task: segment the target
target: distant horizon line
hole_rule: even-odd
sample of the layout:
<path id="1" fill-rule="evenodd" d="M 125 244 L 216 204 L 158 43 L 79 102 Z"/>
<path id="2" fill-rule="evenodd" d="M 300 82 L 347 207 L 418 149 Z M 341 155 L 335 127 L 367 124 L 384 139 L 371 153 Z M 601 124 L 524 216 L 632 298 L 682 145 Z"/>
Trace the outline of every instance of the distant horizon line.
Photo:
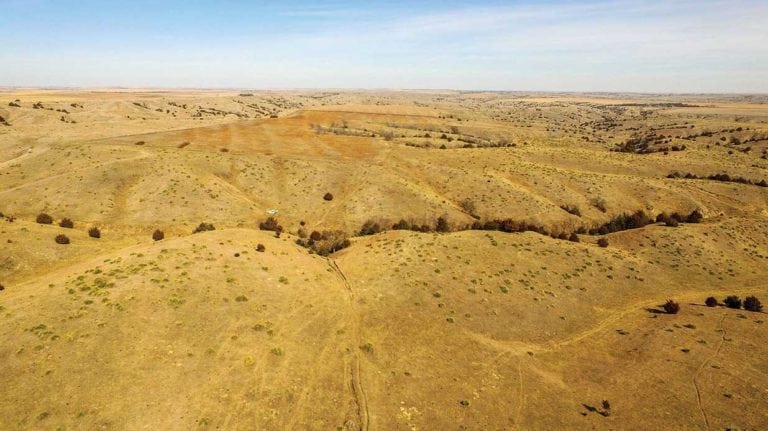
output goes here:
<path id="1" fill-rule="evenodd" d="M 647 96 L 663 96 L 667 95 L 682 96 L 698 96 L 717 95 L 740 96 L 768 96 L 768 92 L 676 92 L 662 91 L 656 92 L 650 91 L 604 90 L 515 90 L 481 89 L 435 88 L 405 88 L 383 87 L 270 87 L 261 88 L 253 87 L 168 87 L 136 86 L 74 86 L 62 85 L 40 86 L 8 85 L 0 85 L 0 91 L 37 90 L 63 90 L 116 91 L 163 91 L 167 92 L 180 91 L 216 91 L 267 92 L 290 91 L 328 91 L 351 92 L 375 92 L 379 91 L 400 92 L 450 92 L 473 93 L 530 93 L 553 94 L 595 94 L 612 95 L 621 94 Z"/>

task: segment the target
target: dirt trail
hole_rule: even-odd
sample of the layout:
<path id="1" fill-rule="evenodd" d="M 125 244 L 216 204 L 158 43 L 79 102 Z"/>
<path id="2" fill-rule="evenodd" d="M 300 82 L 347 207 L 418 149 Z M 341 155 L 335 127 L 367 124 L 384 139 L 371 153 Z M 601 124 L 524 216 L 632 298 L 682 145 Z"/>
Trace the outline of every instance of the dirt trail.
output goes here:
<path id="1" fill-rule="evenodd" d="M 42 155 L 44 153 L 48 150 L 48 147 L 36 147 L 34 150 L 31 146 L 25 150 L 22 150 L 22 154 L 8 160 L 0 162 L 0 169 L 2 169 L 12 165 L 18 163 L 24 159 L 29 157 Z"/>
<path id="2" fill-rule="evenodd" d="M 361 373 L 361 365 L 359 347 L 362 341 L 361 336 L 361 330 L 360 317 L 358 311 L 353 311 L 354 316 L 350 320 L 355 324 L 353 337 L 354 345 L 350 347 L 351 357 L 351 362 L 349 372 L 349 386 L 354 402 L 354 409 L 357 417 L 352 420 L 347 421 L 349 425 L 354 424 L 353 428 L 359 431 L 367 431 L 370 426 L 370 418 L 367 399 L 362 380 Z M 327 261 L 330 267 L 342 281 L 348 291 L 349 295 L 350 307 L 355 308 L 355 292 L 352 288 L 347 278 L 336 262 L 333 258 L 328 258 Z"/>
<path id="3" fill-rule="evenodd" d="M 148 158 L 152 155 L 144 150 L 140 150 L 137 156 L 113 160 L 106 162 L 90 165 L 75 169 L 69 170 L 60 174 L 53 175 L 33 181 L 0 191 L 0 194 L 11 192 L 38 184 L 50 181 L 59 178 L 73 175 L 75 173 L 94 169 L 120 163 L 129 162 Z"/>
<path id="4" fill-rule="evenodd" d="M 595 336 L 601 332 L 611 329 L 630 314 L 645 312 L 645 308 L 655 307 L 669 298 L 666 296 L 657 298 L 636 302 L 617 310 L 604 319 L 587 329 L 564 339 L 540 344 L 517 341 L 497 340 L 472 331 L 466 331 L 467 334 L 478 342 L 492 348 L 508 352 L 514 355 L 522 355 L 530 352 L 537 353 L 546 353 L 555 352 L 563 348 Z M 679 300 L 693 300 L 703 298 L 710 294 L 710 290 L 703 291 L 687 291 L 674 296 Z M 765 292 L 765 286 L 761 283 L 751 283 L 753 287 L 729 290 L 735 294 L 745 295 Z"/>
<path id="5" fill-rule="evenodd" d="M 726 339 L 726 334 L 724 326 L 724 320 L 727 313 L 723 313 L 719 323 L 719 331 L 721 334 L 721 339 L 713 355 L 709 357 L 699 366 L 692 379 L 696 395 L 698 408 L 702 416 L 706 428 L 710 429 L 708 417 L 702 405 L 702 401 L 701 390 L 698 381 L 699 377 L 707 365 L 719 355 Z"/>
<path id="6" fill-rule="evenodd" d="M 520 355 L 518 363 L 518 369 L 519 389 L 518 402 L 516 410 L 515 419 L 515 425 L 516 429 L 523 429 L 521 424 L 522 424 L 523 415 L 525 403 L 525 389 L 524 384 L 523 363 L 524 357 Z"/>

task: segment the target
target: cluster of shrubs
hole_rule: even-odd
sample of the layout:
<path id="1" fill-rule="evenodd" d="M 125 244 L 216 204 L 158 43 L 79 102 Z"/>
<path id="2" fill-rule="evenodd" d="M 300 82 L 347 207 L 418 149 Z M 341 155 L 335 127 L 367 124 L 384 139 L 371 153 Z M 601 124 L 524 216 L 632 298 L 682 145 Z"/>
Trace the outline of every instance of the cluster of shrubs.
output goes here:
<path id="1" fill-rule="evenodd" d="M 434 225 L 424 224 L 412 223 L 404 219 L 402 219 L 392 225 L 390 230 L 408 230 L 416 232 L 421 232 L 425 233 L 430 232 L 449 232 L 453 230 L 446 217 L 441 216 L 437 218 Z M 373 220 L 369 220 L 364 223 L 359 232 L 361 236 L 377 234 L 378 233 L 388 230 L 387 226 Z"/>
<path id="2" fill-rule="evenodd" d="M 700 223 L 703 219 L 703 214 L 697 208 L 687 215 L 683 215 L 676 212 L 671 214 L 664 212 L 659 214 L 654 220 L 646 213 L 642 209 L 630 214 L 622 214 L 615 217 L 604 224 L 591 229 L 586 232 L 591 235 L 602 235 L 625 230 L 640 228 L 653 223 L 664 223 L 668 226 L 676 226 L 680 223 Z M 577 233 L 585 233 L 580 229 Z"/>
<path id="3" fill-rule="evenodd" d="M 662 152 L 666 154 L 670 151 L 683 151 L 687 149 L 686 145 L 661 146 L 663 147 L 655 146 L 657 147 L 652 146 L 671 142 L 671 139 L 662 135 L 656 135 L 653 132 L 646 135 L 636 135 L 631 137 L 621 144 L 617 144 L 612 151 L 639 154 L 648 154 L 656 152 Z"/>
<path id="4" fill-rule="evenodd" d="M 549 235 L 554 238 L 579 242 L 578 234 L 574 233 L 568 234 L 563 232 L 557 235 L 549 233 L 546 228 L 540 225 L 516 221 L 512 219 L 497 219 L 485 221 L 476 220 L 472 224 L 464 226 L 452 226 L 446 218 L 441 216 L 437 218 L 433 225 L 425 224 L 412 223 L 402 219 L 392 225 L 390 230 L 409 230 L 417 232 L 438 232 L 442 233 L 454 231 L 471 230 L 499 231 L 507 233 L 524 232 L 529 231 L 538 233 L 544 235 Z M 388 230 L 386 226 L 373 220 L 369 220 L 364 223 L 359 232 L 361 236 L 376 234 Z"/>
<path id="5" fill-rule="evenodd" d="M 264 221 L 259 224 L 260 230 L 271 231 L 276 232 L 274 233 L 278 238 L 283 231 L 283 226 L 279 224 L 278 220 L 274 217 L 269 217 Z"/>
<path id="6" fill-rule="evenodd" d="M 53 217 L 46 213 L 39 213 L 36 218 L 36 223 L 49 225 L 53 224 Z M 74 229 L 74 222 L 68 218 L 63 218 L 58 225 L 63 228 Z M 98 239 L 101 238 L 101 233 L 99 228 L 95 227 L 91 227 L 88 231 L 88 235 L 92 238 Z M 65 235 L 59 235 L 55 237 L 55 242 L 59 244 L 69 244 L 70 242 L 69 238 Z"/>
<path id="7" fill-rule="evenodd" d="M 743 184 L 754 185 L 762 187 L 768 187 L 768 183 L 765 179 L 758 181 L 754 181 L 743 177 L 731 176 L 727 174 L 713 174 L 706 176 L 700 176 L 690 173 L 685 173 L 685 174 L 675 171 L 666 176 L 667 178 L 674 179 L 704 179 L 723 182 L 731 182 Z"/>
<path id="8" fill-rule="evenodd" d="M 728 308 L 737 309 L 743 308 L 748 311 L 755 312 L 762 312 L 763 306 L 758 298 L 754 296 L 749 296 L 745 298 L 743 302 L 737 295 L 730 295 L 723 300 L 723 304 Z M 709 296 L 705 301 L 705 305 L 709 307 L 714 307 L 720 305 L 715 297 Z"/>
<path id="9" fill-rule="evenodd" d="M 402 219 L 391 226 L 391 230 L 408 230 L 420 232 L 448 232 L 458 230 L 474 230 L 497 231 L 508 233 L 534 232 L 557 239 L 580 242 L 578 234 L 587 234 L 592 236 L 603 235 L 626 230 L 641 228 L 652 223 L 664 223 L 668 226 L 677 226 L 681 223 L 700 223 L 703 219 L 703 214 L 697 209 L 686 215 L 675 212 L 671 214 L 665 212 L 658 215 L 655 219 L 641 209 L 631 214 L 620 214 L 603 224 L 589 229 L 582 226 L 572 233 L 562 232 L 557 233 L 548 231 L 545 226 L 510 219 L 476 220 L 471 224 L 464 226 L 452 226 L 445 217 L 439 217 L 434 225 L 411 223 Z M 380 222 L 368 220 L 361 227 L 359 235 L 372 235 L 387 230 L 387 226 Z M 607 239 L 601 238 L 597 243 L 602 247 L 607 247 L 608 243 Z M 578 212 L 572 207 L 563 206 L 570 209 L 572 214 Z"/>
<path id="10" fill-rule="evenodd" d="M 656 217 L 656 223 L 663 223 L 667 226 L 673 227 L 677 227 L 681 223 L 700 223 L 703 218 L 703 214 L 699 210 L 695 210 L 687 215 L 682 215 L 676 212 L 671 214 L 664 212 L 660 214 Z"/>
<path id="11" fill-rule="evenodd" d="M 594 227 L 588 230 L 587 233 L 591 235 L 604 235 L 615 232 L 632 229 L 641 228 L 654 222 L 651 217 L 642 210 L 639 210 L 631 214 L 619 214 L 602 225 Z"/>
<path id="12" fill-rule="evenodd" d="M 337 230 L 330 230 L 321 232 L 317 231 L 313 231 L 308 237 L 296 239 L 296 243 L 301 246 L 310 249 L 310 252 L 316 253 L 322 256 L 327 256 L 335 252 L 350 246 L 351 243 L 347 236 L 343 231 Z"/>

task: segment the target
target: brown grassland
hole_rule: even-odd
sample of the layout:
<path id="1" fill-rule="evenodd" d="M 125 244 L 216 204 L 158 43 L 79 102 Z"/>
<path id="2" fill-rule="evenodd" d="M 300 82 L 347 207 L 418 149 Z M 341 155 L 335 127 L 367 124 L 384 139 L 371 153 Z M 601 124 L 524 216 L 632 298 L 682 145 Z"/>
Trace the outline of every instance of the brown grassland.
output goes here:
<path id="1" fill-rule="evenodd" d="M 0 91 L 0 376 L 0 429 L 484 430 L 573 429 L 768 429 L 768 337 L 765 313 L 703 304 L 708 296 L 768 299 L 768 98 L 759 96 L 679 96 L 387 91 L 292 91 L 241 93 L 235 91 L 19 90 Z M 281 227 L 258 228 L 273 208 Z M 681 305 L 674 315 L 663 310 L 669 298 Z M 52 223 L 37 223 L 40 213 L 51 215 Z"/>

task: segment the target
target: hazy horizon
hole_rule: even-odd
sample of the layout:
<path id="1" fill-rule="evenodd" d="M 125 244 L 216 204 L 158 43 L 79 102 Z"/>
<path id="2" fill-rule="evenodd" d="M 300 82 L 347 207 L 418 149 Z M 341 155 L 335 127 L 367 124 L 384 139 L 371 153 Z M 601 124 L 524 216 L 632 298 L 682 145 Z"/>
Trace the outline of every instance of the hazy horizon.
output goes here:
<path id="1" fill-rule="evenodd" d="M 709 0 L 673 2 L 613 1 L 421 2 L 417 4 L 393 1 L 359 5 L 344 0 L 317 5 L 305 1 L 286 5 L 255 5 L 235 0 L 217 6 L 201 2 L 166 1 L 161 6 L 144 0 L 127 4 L 109 4 L 90 0 L 78 3 L 10 0 L 0 2 L 4 10 L 0 23 L 6 30 L 6 48 L 1 54 L 0 86 L 46 88 L 216 89 L 332 89 L 431 90 L 675 94 L 768 94 L 768 3 L 751 0 L 729 2 Z"/>

